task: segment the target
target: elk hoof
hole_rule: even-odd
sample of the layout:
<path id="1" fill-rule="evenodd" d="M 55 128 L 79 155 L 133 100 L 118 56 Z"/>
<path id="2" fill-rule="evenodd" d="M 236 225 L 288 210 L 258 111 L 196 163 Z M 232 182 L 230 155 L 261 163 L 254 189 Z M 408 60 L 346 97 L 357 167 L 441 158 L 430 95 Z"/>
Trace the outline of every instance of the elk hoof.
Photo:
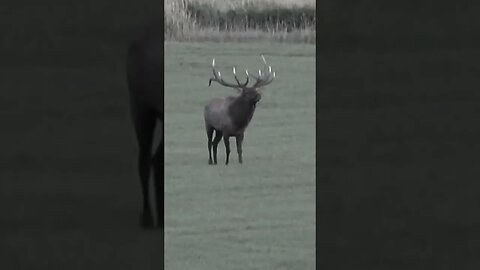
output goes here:
<path id="1" fill-rule="evenodd" d="M 212 165 L 213 163 L 210 159 L 208 163 L 210 165 Z"/>
<path id="2" fill-rule="evenodd" d="M 140 223 L 141 227 L 145 228 L 149 228 L 153 227 L 154 223 L 153 220 L 153 216 L 151 214 L 147 213 L 142 213 L 140 217 Z"/>

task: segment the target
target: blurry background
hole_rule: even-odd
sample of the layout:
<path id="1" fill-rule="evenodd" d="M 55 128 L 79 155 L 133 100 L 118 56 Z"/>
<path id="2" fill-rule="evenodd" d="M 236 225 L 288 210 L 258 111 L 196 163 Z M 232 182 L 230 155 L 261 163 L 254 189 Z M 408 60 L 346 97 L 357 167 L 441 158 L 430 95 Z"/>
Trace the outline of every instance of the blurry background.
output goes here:
<path id="1" fill-rule="evenodd" d="M 163 255 L 161 234 L 142 231 L 138 225 L 141 198 L 139 183 L 135 169 L 136 147 L 128 113 L 128 105 L 124 71 L 124 58 L 128 41 L 136 35 L 138 29 L 148 21 L 161 19 L 162 1 L 3 1 L 0 13 L 0 70 L 0 239 L 0 269 L 160 269 Z"/>
<path id="2" fill-rule="evenodd" d="M 317 205 L 318 213 L 318 265 L 326 269 L 475 269 L 479 267 L 478 251 L 480 234 L 478 208 L 480 131 L 478 120 L 480 116 L 478 82 L 480 54 L 480 41 L 477 4 L 412 1 L 391 2 L 376 0 L 357 2 L 341 1 L 323 1 L 318 8 L 320 21 L 318 66 L 319 70 L 317 81 L 319 86 L 317 107 L 318 151 Z"/>
<path id="3" fill-rule="evenodd" d="M 296 1 L 292 0 L 229 0 L 225 1 L 219 0 L 166 0 L 165 5 L 164 34 L 166 40 L 188 41 L 285 41 L 315 44 L 315 1 L 311 0 Z"/>

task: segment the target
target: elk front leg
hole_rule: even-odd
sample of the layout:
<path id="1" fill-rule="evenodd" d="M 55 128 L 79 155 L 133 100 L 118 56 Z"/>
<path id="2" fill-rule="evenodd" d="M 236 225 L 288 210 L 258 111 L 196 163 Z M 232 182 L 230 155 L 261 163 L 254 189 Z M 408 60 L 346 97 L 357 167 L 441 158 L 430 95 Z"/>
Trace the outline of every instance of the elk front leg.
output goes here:
<path id="1" fill-rule="evenodd" d="M 229 135 L 228 134 L 224 134 L 223 137 L 225 146 L 226 156 L 226 160 L 225 165 L 228 165 L 229 162 L 230 148 Z"/>
<path id="2" fill-rule="evenodd" d="M 243 163 L 242 156 L 242 144 L 244 136 L 243 132 L 242 134 L 236 136 L 236 142 L 238 157 L 240 165 L 241 164 Z"/>

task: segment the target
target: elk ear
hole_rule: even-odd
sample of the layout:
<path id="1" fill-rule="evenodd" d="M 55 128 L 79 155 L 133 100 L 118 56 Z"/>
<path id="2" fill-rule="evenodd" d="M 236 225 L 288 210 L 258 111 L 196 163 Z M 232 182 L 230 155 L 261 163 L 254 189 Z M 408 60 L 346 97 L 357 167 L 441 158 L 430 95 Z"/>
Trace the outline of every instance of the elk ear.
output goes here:
<path id="1" fill-rule="evenodd" d="M 255 89 L 259 94 L 263 94 L 263 92 L 265 88 L 261 87 Z"/>

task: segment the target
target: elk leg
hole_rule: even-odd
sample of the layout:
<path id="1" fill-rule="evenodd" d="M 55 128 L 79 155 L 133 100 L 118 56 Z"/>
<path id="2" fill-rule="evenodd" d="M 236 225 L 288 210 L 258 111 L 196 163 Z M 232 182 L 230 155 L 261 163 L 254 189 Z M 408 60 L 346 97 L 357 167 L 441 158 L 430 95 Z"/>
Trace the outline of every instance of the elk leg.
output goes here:
<path id="1" fill-rule="evenodd" d="M 242 156 L 242 144 L 244 136 L 244 134 L 241 134 L 236 136 L 236 143 L 237 151 L 240 165 L 241 164 L 243 163 Z"/>
<path id="2" fill-rule="evenodd" d="M 208 143 L 209 159 L 208 164 L 212 164 L 212 152 L 211 154 L 212 146 L 212 140 L 214 129 L 214 128 L 210 126 L 206 126 L 206 131 L 207 135 Z"/>
<path id="3" fill-rule="evenodd" d="M 229 135 L 225 134 L 223 136 L 225 146 L 226 156 L 226 161 L 225 165 L 228 165 L 229 162 L 230 148 Z"/>
<path id="4" fill-rule="evenodd" d="M 164 137 L 162 133 L 162 135 L 159 144 L 157 147 L 154 157 L 153 168 L 154 166 L 154 178 L 155 192 L 156 196 L 155 197 L 157 217 L 157 227 L 164 228 Z"/>
<path id="5" fill-rule="evenodd" d="M 217 164 L 217 148 L 219 143 L 223 136 L 223 133 L 221 131 L 217 130 L 215 132 L 215 137 L 213 143 L 213 159 L 214 164 Z"/>
<path id="6" fill-rule="evenodd" d="M 143 203 L 143 212 L 141 216 L 141 225 L 144 227 L 149 227 L 153 225 L 153 218 L 150 205 L 149 186 L 149 181 L 152 162 L 151 151 L 153 138 L 153 134 L 155 127 L 155 115 L 147 112 L 136 112 L 133 119 L 135 128 L 135 131 L 139 147 L 138 164 L 138 168 L 142 191 Z"/>

